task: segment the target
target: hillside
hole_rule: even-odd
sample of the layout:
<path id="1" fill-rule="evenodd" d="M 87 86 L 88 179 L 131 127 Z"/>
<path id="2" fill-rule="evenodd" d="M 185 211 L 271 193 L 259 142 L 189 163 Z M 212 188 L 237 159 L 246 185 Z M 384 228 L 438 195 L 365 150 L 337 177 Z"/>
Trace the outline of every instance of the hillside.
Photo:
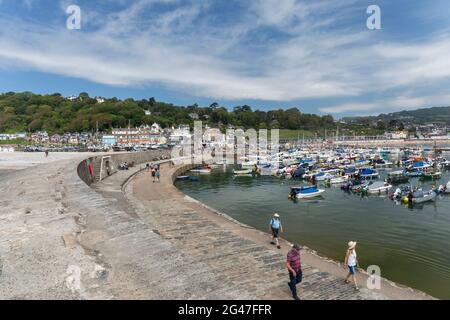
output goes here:
<path id="1" fill-rule="evenodd" d="M 388 114 L 382 114 L 375 118 L 382 120 L 404 120 L 410 121 L 417 124 L 434 123 L 441 122 L 445 123 L 450 124 L 450 107 L 434 107 L 430 108 L 425 108 L 416 110 L 406 111 L 397 112 Z"/>

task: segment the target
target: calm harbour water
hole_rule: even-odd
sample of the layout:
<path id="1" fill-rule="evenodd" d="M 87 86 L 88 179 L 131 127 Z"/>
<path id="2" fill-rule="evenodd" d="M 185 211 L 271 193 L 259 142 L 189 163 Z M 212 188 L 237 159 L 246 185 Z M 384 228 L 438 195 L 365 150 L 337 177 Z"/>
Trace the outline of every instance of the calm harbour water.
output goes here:
<path id="1" fill-rule="evenodd" d="M 343 262 L 347 242 L 351 240 L 358 241 L 358 251 L 361 267 L 365 268 L 370 265 L 380 266 L 383 277 L 408 286 L 419 289 L 438 298 L 450 299 L 450 195 L 439 196 L 435 203 L 431 202 L 409 208 L 389 200 L 387 196 L 362 197 L 358 195 L 345 193 L 338 185 L 327 188 L 322 198 L 293 202 L 287 199 L 290 186 L 302 184 L 298 181 L 286 180 L 274 177 L 234 177 L 231 168 L 220 167 L 208 175 L 201 175 L 199 182 L 179 181 L 175 185 L 188 195 L 217 209 L 246 224 L 267 232 L 270 218 L 274 212 L 280 213 L 285 231 L 282 237 L 309 247 L 322 255 Z M 433 182 L 421 182 L 417 179 L 412 179 L 411 183 L 415 186 L 421 183 L 424 189 L 430 189 Z M 450 179 L 450 172 L 444 172 L 442 179 L 436 184 L 446 184 Z M 382 179 L 389 170 L 379 170 Z"/>

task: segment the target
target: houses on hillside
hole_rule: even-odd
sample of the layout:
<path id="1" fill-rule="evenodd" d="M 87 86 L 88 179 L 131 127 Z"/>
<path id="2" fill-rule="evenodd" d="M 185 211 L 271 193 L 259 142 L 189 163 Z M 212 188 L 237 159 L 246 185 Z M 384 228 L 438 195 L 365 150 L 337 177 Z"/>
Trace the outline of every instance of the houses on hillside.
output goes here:
<path id="1" fill-rule="evenodd" d="M 111 135 L 108 135 L 102 139 L 109 143 L 115 142 L 114 144 L 119 146 L 138 145 L 157 145 L 166 144 L 168 140 L 159 124 L 154 123 L 153 125 L 149 126 L 142 126 L 134 128 L 121 128 L 113 129 Z"/>

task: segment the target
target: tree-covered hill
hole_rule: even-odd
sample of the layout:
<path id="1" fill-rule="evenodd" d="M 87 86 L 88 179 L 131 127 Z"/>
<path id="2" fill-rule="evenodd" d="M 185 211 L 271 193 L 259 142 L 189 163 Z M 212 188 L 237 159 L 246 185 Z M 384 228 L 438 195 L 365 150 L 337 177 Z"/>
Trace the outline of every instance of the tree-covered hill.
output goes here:
<path id="1" fill-rule="evenodd" d="M 176 106 L 168 103 L 158 102 L 153 98 L 140 100 L 129 99 L 123 100 L 112 98 L 99 102 L 85 93 L 81 93 L 76 99 L 70 100 L 57 93 L 49 95 L 39 95 L 28 92 L 18 93 L 9 92 L 0 95 L 0 132 L 12 132 L 23 131 L 32 132 L 43 130 L 52 133 L 90 131 L 97 128 L 101 131 L 107 131 L 116 127 L 138 126 L 144 124 L 158 123 L 163 127 L 182 124 L 193 125 L 193 121 L 197 118 L 211 126 L 224 128 L 229 125 L 246 128 L 267 129 L 274 128 L 295 130 L 322 131 L 328 128 L 336 128 L 333 117 L 328 115 L 322 116 L 302 113 L 296 108 L 285 110 L 280 109 L 271 111 L 252 110 L 250 106 L 237 106 L 231 112 L 226 108 L 214 103 L 206 107 L 201 107 L 196 104 L 189 106 Z M 146 111 L 150 111 L 150 115 L 146 115 Z"/>

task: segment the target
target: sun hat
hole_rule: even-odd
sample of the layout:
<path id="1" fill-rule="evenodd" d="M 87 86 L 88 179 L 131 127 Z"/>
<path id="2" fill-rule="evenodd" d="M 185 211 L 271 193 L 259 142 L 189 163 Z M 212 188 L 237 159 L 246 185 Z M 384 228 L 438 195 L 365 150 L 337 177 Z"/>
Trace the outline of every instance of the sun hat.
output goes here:
<path id="1" fill-rule="evenodd" d="M 280 216 L 277 212 L 276 214 L 275 212 L 274 217 L 279 218 Z"/>
<path id="2" fill-rule="evenodd" d="M 358 242 L 352 241 L 351 240 L 348 244 L 349 249 L 354 249 L 356 247 L 357 243 Z"/>

